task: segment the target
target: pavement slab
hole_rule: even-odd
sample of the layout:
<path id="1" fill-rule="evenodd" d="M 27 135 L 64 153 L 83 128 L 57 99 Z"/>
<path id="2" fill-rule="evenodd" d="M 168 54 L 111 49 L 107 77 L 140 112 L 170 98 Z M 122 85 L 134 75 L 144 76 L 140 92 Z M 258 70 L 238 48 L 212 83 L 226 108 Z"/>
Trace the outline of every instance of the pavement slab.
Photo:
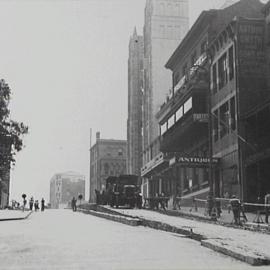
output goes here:
<path id="1" fill-rule="evenodd" d="M 184 218 L 165 215 L 158 212 L 140 209 L 115 209 L 117 212 L 139 218 L 170 225 L 171 226 L 188 231 L 192 230 L 193 234 L 200 235 L 204 240 L 215 239 L 204 243 L 205 246 L 210 247 L 217 246 L 215 250 L 224 253 L 225 247 L 228 247 L 226 254 L 231 256 L 232 252 L 235 254 L 235 257 L 253 265 L 268 264 L 270 261 L 270 235 L 252 231 L 226 227 L 221 225 L 208 223 Z M 241 254 L 245 256 L 245 259 L 241 258 Z M 249 257 L 253 258 L 253 260 L 247 258 Z"/>

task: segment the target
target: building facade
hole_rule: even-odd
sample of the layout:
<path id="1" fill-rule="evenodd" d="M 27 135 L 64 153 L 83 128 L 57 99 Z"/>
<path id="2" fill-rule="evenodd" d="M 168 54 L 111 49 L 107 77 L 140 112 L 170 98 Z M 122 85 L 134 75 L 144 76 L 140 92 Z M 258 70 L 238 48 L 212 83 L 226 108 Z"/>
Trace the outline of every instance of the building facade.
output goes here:
<path id="1" fill-rule="evenodd" d="M 212 56 L 211 73 L 212 105 L 212 113 L 215 117 L 213 124 L 213 155 L 221 158 L 221 162 L 217 172 L 218 177 L 215 182 L 215 191 L 217 195 L 227 192 L 230 194 L 235 194 L 245 201 L 250 202 L 259 202 L 270 189 L 269 178 L 270 174 L 269 163 L 269 154 L 270 144 L 269 142 L 270 130 L 269 126 L 270 122 L 269 105 L 270 99 L 269 76 L 268 42 L 269 34 L 266 30 L 268 24 L 266 15 L 266 20 L 261 15 L 261 18 L 245 18 L 237 17 L 221 32 L 211 46 L 210 51 Z M 229 64 L 224 65 L 225 62 Z"/>
<path id="2" fill-rule="evenodd" d="M 146 164 L 157 155 L 159 154 L 159 142 L 158 138 L 159 134 L 159 127 L 158 122 L 155 116 L 164 100 L 171 86 L 171 75 L 170 71 L 165 69 L 164 65 L 169 57 L 187 32 L 189 23 L 188 12 L 188 0 L 147 0 L 145 10 L 144 35 L 144 76 L 143 99 L 143 166 Z M 143 193 L 147 192 L 147 181 L 143 183 Z"/>
<path id="3" fill-rule="evenodd" d="M 223 9 L 204 11 L 199 17 L 178 47 L 167 62 L 166 67 L 172 71 L 172 96 L 166 100 L 156 115 L 159 122 L 160 132 L 160 147 L 161 153 L 145 165 L 142 169 L 142 175 L 149 180 L 149 190 L 151 195 L 162 192 L 171 197 L 177 190 L 184 199 L 195 196 L 205 198 L 209 191 L 209 181 L 213 179 L 213 188 L 216 196 L 221 196 L 223 191 L 220 176 L 225 173 L 227 165 L 231 174 L 236 177 L 235 166 L 230 164 L 225 165 L 227 156 L 235 150 L 234 145 L 235 138 L 228 139 L 225 146 L 225 139 L 221 142 L 215 143 L 216 129 L 209 126 L 209 121 L 213 119 L 210 123 L 215 127 L 218 120 L 220 128 L 218 136 L 226 137 L 223 120 L 216 115 L 217 104 L 221 105 L 220 101 L 223 97 L 228 101 L 227 105 L 231 110 L 222 107 L 222 115 L 230 115 L 232 128 L 236 128 L 236 111 L 231 86 L 227 86 L 228 95 L 220 92 L 218 99 L 214 94 L 214 90 L 210 93 L 210 86 L 214 89 L 214 84 L 210 78 L 210 68 L 214 70 L 218 67 L 220 71 L 225 70 L 221 75 L 215 74 L 213 80 L 218 77 L 218 86 L 224 87 L 225 83 L 233 81 L 235 70 L 231 60 L 232 52 L 229 47 L 226 57 L 217 63 L 209 57 L 208 50 L 221 31 L 232 21 L 235 16 L 242 16 L 250 18 L 262 18 L 261 10 L 263 5 L 258 0 L 242 0 Z M 219 154 L 222 147 L 224 154 Z M 237 155 L 231 158 L 237 159 Z M 220 52 L 224 51 L 223 47 Z"/>
<path id="4" fill-rule="evenodd" d="M 100 191 L 105 188 L 106 184 L 105 180 L 110 176 L 118 176 L 126 173 L 127 147 L 127 140 L 102 139 L 100 138 L 100 134 L 98 131 L 96 134 L 96 143 L 91 147 L 90 152 L 90 196 L 89 201 L 93 203 L 96 202 L 96 190 Z"/>
<path id="5" fill-rule="evenodd" d="M 50 182 L 50 202 L 51 208 L 60 208 L 67 207 L 70 202 L 74 196 L 77 200 L 79 194 L 83 194 L 83 200 L 85 197 L 85 178 L 83 175 L 73 172 L 64 172 L 66 173 L 61 173 L 55 174 L 52 178 Z"/>
<path id="6" fill-rule="evenodd" d="M 133 35 L 130 39 L 129 44 L 128 74 L 128 109 L 127 132 L 127 173 L 140 176 L 140 171 L 142 164 L 142 99 L 143 77 L 143 61 L 144 57 L 143 44 L 143 37 L 137 35 L 136 29 L 135 27 Z"/>

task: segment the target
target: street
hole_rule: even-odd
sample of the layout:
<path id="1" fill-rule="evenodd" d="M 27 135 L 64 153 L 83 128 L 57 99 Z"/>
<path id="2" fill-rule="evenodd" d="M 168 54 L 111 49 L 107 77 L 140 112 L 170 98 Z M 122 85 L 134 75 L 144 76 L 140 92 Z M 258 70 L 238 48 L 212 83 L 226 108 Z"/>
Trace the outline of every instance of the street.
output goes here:
<path id="1" fill-rule="evenodd" d="M 49 210 L 43 213 L 34 213 L 26 220 L 1 222 L 0 243 L 0 269 L 233 269 L 245 269 L 253 267 L 246 264 L 225 256 L 203 247 L 198 242 L 173 234 L 149 229 L 141 226 L 133 227 L 83 214 L 66 210 Z"/>

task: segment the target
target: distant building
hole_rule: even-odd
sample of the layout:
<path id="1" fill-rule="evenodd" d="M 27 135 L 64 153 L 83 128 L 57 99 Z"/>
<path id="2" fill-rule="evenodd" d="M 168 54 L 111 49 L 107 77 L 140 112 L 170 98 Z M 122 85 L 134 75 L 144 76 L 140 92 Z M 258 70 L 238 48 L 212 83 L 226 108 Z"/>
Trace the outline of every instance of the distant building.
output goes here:
<path id="1" fill-rule="evenodd" d="M 142 164 L 142 105 L 143 71 L 143 37 L 137 35 L 136 29 L 135 27 L 133 35 L 130 39 L 129 46 L 128 73 L 128 109 L 127 132 L 127 173 L 137 175 L 139 176 Z"/>
<path id="2" fill-rule="evenodd" d="M 96 200 L 95 190 L 101 191 L 105 186 L 105 181 L 108 176 L 118 176 L 126 173 L 126 161 L 127 157 L 126 152 L 127 144 L 126 140 L 102 139 L 100 139 L 100 134 L 98 131 L 96 134 L 96 143 L 91 147 L 90 152 L 90 195 L 89 202 L 95 202 Z"/>
<path id="3" fill-rule="evenodd" d="M 82 194 L 84 199 L 85 197 L 85 178 L 83 175 L 73 172 L 64 172 L 66 173 L 61 173 L 55 174 L 52 178 L 50 182 L 50 200 L 51 208 L 59 208 L 66 207 L 71 201 L 74 196 L 77 200 L 79 194 Z"/>

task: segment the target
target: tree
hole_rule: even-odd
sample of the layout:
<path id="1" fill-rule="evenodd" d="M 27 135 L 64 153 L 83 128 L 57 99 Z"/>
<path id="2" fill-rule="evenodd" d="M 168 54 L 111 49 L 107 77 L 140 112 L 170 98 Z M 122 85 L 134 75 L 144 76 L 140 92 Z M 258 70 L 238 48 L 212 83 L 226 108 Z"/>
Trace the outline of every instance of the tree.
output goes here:
<path id="1" fill-rule="evenodd" d="M 10 168 L 10 164 L 15 165 L 15 157 L 16 153 L 22 150 L 23 146 L 23 136 L 28 133 L 28 128 L 25 124 L 21 122 L 17 122 L 11 119 L 10 118 L 9 104 L 11 97 L 11 90 L 8 84 L 2 79 L 0 82 L 0 168 Z"/>

